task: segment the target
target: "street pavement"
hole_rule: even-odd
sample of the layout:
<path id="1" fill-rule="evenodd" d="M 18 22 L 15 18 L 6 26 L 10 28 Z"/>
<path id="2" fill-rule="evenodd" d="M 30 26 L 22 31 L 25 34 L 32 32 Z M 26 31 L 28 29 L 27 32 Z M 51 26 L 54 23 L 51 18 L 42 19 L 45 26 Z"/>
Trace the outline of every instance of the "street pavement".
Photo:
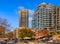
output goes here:
<path id="1" fill-rule="evenodd" d="M 60 43 L 50 42 L 38 42 L 40 43 L 36 42 L 38 43 L 32 42 L 25 43 L 23 42 L 17 42 L 17 44 L 60 44 Z"/>
<path id="2" fill-rule="evenodd" d="M 45 44 L 47 43 L 39 42 L 41 43 L 35 42 L 31 42 L 29 41 L 28 43 L 20 42 L 15 43 L 18 44 Z"/>
<path id="3" fill-rule="evenodd" d="M 60 44 L 60 41 L 56 41 L 50 42 L 43 42 L 31 41 L 23 42 L 25 41 L 18 41 L 17 43 L 12 40 L 13 41 L 8 41 L 7 44 Z M 1 42 L 0 40 L 0 44 L 3 44 Z M 4 42 L 4 41 L 3 40 L 3 42 Z"/>

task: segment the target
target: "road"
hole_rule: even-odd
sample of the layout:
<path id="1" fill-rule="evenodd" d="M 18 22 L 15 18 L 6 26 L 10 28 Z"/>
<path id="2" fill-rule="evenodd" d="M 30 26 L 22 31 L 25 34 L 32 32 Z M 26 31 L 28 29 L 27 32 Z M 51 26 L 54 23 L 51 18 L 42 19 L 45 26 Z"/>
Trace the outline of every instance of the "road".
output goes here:
<path id="1" fill-rule="evenodd" d="M 45 44 L 47 43 L 39 42 L 40 43 L 36 42 L 31 42 L 29 41 L 28 43 L 20 42 L 15 43 L 18 44 Z"/>
<path id="2" fill-rule="evenodd" d="M 52 42 L 36 42 L 38 43 L 32 42 L 25 43 L 23 42 L 17 42 L 17 44 L 60 44 L 60 43 Z"/>
<path id="3" fill-rule="evenodd" d="M 8 41 L 7 44 L 56 44 L 60 44 L 60 41 L 58 42 L 59 41 L 55 42 L 57 41 L 51 42 L 42 42 L 32 41 L 22 42 L 24 41 L 21 42 L 19 41 L 16 43 L 13 41 Z M 2 44 L 1 41 L 0 44 Z"/>

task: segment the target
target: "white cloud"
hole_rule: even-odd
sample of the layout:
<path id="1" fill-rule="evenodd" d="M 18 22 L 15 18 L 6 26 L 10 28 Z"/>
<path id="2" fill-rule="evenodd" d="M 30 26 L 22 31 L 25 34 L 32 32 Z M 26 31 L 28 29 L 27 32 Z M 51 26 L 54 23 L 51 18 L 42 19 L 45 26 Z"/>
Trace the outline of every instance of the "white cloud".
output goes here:
<path id="1" fill-rule="evenodd" d="M 22 6 L 18 7 L 18 9 L 25 9 L 23 8 L 25 7 Z"/>
<path id="2" fill-rule="evenodd" d="M 32 21 L 32 17 L 29 17 L 29 21 Z"/>
<path id="3" fill-rule="evenodd" d="M 29 8 L 29 15 L 33 15 L 34 11 L 35 10 L 30 10 Z"/>

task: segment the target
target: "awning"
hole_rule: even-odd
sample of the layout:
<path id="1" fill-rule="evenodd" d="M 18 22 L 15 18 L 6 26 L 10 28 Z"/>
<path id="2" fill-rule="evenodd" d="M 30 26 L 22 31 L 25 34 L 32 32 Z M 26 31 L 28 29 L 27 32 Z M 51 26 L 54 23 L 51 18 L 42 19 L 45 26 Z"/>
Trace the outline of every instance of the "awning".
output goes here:
<path id="1" fill-rule="evenodd" d="M 31 37 L 24 37 L 24 39 L 31 39 Z"/>

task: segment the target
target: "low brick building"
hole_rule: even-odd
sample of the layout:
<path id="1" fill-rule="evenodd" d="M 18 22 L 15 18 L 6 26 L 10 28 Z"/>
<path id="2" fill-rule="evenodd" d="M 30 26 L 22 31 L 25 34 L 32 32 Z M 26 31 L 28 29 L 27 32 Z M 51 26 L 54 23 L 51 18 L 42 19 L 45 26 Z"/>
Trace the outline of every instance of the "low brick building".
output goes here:
<path id="1" fill-rule="evenodd" d="M 0 27 L 0 38 L 5 38 L 5 27 L 1 26 Z"/>

